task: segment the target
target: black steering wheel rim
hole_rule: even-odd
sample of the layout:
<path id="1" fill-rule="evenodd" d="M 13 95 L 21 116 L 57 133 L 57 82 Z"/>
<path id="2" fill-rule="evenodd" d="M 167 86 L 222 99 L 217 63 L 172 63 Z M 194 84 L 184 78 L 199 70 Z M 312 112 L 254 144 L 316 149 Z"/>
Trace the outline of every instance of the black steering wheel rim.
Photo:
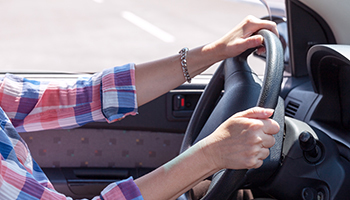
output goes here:
<path id="1" fill-rule="evenodd" d="M 199 101 L 193 114 L 188 127 L 182 144 L 181 153 L 211 133 L 223 122 L 232 115 L 237 112 L 256 106 L 275 109 L 274 119 L 278 122 L 281 127 L 280 132 L 275 136 L 276 142 L 275 146 L 270 149 L 270 156 L 264 160 L 263 166 L 256 170 L 234 170 L 226 169 L 219 172 L 213 176 L 213 180 L 209 190 L 202 199 L 227 199 L 233 192 L 241 187 L 247 180 L 255 182 L 263 182 L 272 176 L 273 171 L 277 168 L 281 159 L 281 152 L 283 136 L 284 116 L 283 102 L 279 96 L 280 88 L 283 76 L 283 50 L 280 42 L 276 35 L 267 30 L 261 30 L 257 33 L 264 37 L 264 43 L 266 50 L 266 65 L 264 79 L 262 83 L 256 74 L 252 72 L 247 63 L 247 57 L 256 49 L 249 49 L 237 57 L 228 59 L 222 62 L 204 91 Z M 271 172 L 258 179 L 250 179 L 247 175 L 252 174 L 251 178 L 262 170 Z M 221 96 L 223 90 L 226 92 Z"/>

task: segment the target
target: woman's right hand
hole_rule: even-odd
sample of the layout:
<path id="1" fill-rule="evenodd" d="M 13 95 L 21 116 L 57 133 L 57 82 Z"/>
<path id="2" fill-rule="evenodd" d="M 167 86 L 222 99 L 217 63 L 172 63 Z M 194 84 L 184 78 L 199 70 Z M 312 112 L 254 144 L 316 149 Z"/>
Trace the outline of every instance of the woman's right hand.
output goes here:
<path id="1" fill-rule="evenodd" d="M 218 170 L 226 168 L 227 169 L 243 169 L 258 168 L 263 164 L 263 160 L 269 156 L 269 148 L 273 146 L 275 142 L 274 134 L 278 133 L 279 129 L 277 122 L 269 118 L 275 112 L 271 109 L 266 109 L 258 107 L 255 107 L 242 112 L 237 113 L 220 125 L 212 134 L 200 141 L 201 148 L 207 159 L 212 165 L 212 168 Z"/>

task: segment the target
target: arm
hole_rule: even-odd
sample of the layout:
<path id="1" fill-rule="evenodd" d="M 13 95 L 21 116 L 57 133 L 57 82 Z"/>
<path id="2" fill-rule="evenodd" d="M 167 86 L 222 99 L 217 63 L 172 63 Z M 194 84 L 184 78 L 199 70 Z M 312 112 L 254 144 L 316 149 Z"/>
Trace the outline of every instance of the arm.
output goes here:
<path id="1" fill-rule="evenodd" d="M 277 133 L 279 129 L 278 123 L 268 118 L 273 114 L 273 109 L 253 108 L 235 115 L 230 118 L 220 126 L 214 133 L 202 140 L 180 155 L 154 171 L 140 178 L 135 181 L 139 188 L 144 199 L 175 199 L 198 183 L 198 182 L 220 170 L 225 168 L 234 169 L 258 168 L 262 165 L 263 161 L 269 154 L 269 148 L 273 146 L 275 141 L 272 135 Z"/>
<path id="2" fill-rule="evenodd" d="M 270 134 L 274 134 L 278 132 L 278 124 L 267 118 L 272 115 L 273 110 L 266 110 L 257 108 L 236 115 L 224 123 L 211 135 L 168 163 L 149 174 L 136 180 L 136 184 L 140 187 L 141 193 L 148 199 L 168 199 L 186 191 L 199 181 L 219 170 L 225 168 L 239 169 L 246 168 L 254 168 L 262 165 L 262 160 L 268 156 L 269 152 L 267 148 L 271 147 L 274 143 L 274 139 Z M 247 49 L 262 45 L 263 40 L 262 36 L 252 34 L 263 28 L 273 31 L 277 35 L 278 33 L 274 22 L 262 20 L 249 16 L 227 34 L 218 40 L 209 44 L 194 49 L 188 52 L 187 61 L 189 72 L 192 77 L 197 75 L 213 64 L 221 60 L 238 55 Z M 137 101 L 138 105 L 142 105 L 183 83 L 185 79 L 183 75 L 180 63 L 180 55 L 175 55 L 170 57 L 142 64 L 135 65 L 135 84 L 137 91 Z M 250 118 L 257 118 L 263 120 L 250 120 Z M 262 142 L 268 142 L 261 147 Z M 219 156 L 223 160 L 216 160 Z M 182 180 L 186 180 L 185 186 Z M 253 139 L 246 139 L 250 137 Z"/>
<path id="3" fill-rule="evenodd" d="M 248 49 L 262 45 L 263 39 L 260 35 L 251 35 L 259 30 L 264 28 L 272 31 L 278 35 L 276 27 L 274 22 L 262 20 L 249 16 L 233 29 L 228 34 L 216 41 L 200 47 L 192 49 L 188 52 L 187 59 L 187 63 L 189 74 L 193 77 L 199 74 L 215 63 L 227 58 L 236 56 Z M 137 101 L 139 106 L 144 104 L 176 87 L 180 85 L 185 81 L 180 63 L 180 54 L 155 61 L 136 65 L 135 68 L 137 96 Z"/>
<path id="4" fill-rule="evenodd" d="M 34 131 L 58 128 L 71 128 L 83 125 L 88 122 L 105 120 L 112 122 L 121 119 L 127 115 L 135 115 L 137 111 L 134 69 L 134 64 L 129 64 L 107 69 L 99 73 L 97 73 L 91 76 L 81 77 L 75 80 L 69 81 L 62 81 L 58 80 L 44 81 L 29 80 L 25 78 L 9 74 L 6 74 L 0 81 L 0 105 L 6 113 L 15 127 L 17 131 L 22 132 Z"/>
<path id="5" fill-rule="evenodd" d="M 256 168 L 261 166 L 264 160 L 269 154 L 268 148 L 274 145 L 274 140 L 272 134 L 277 133 L 279 128 L 277 123 L 267 118 L 272 115 L 273 111 L 259 108 L 255 108 L 235 115 L 222 124 L 214 133 L 202 140 L 180 155 L 154 171 L 140 178 L 135 181 L 145 199 L 175 199 L 182 194 L 207 177 L 223 168 L 237 169 Z M 199 74 L 212 64 L 221 60 L 238 55 L 247 49 L 262 45 L 263 37 L 253 34 L 264 27 L 278 34 L 274 22 L 264 21 L 251 17 L 247 17 L 243 22 L 222 38 L 210 44 L 190 50 L 187 56 L 187 64 L 189 72 L 192 77 Z M 174 56 L 153 62 L 137 65 L 135 70 L 136 78 L 136 86 L 138 93 L 137 102 L 141 105 L 176 87 L 185 81 L 180 64 L 180 55 L 174 55 Z"/>

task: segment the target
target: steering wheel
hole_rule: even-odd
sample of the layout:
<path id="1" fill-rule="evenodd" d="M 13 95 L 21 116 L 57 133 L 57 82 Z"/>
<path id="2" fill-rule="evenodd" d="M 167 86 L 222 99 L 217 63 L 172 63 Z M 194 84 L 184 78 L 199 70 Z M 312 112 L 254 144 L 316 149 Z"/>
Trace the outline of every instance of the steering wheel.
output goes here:
<path id="1" fill-rule="evenodd" d="M 243 186 L 251 185 L 262 185 L 271 178 L 281 162 L 281 154 L 284 130 L 284 105 L 283 101 L 279 96 L 283 75 L 284 64 L 283 61 L 283 49 L 280 41 L 275 34 L 267 30 L 261 30 L 257 33 L 263 36 L 266 50 L 266 65 L 264 79 L 262 83 L 256 74 L 252 72 L 247 63 L 247 57 L 256 49 L 250 49 L 236 57 L 224 60 L 218 68 L 201 96 L 190 121 L 183 140 L 181 148 L 181 153 L 210 134 L 222 123 L 231 116 L 236 113 L 247 109 L 256 106 L 276 109 L 272 118 L 280 125 L 280 132 L 274 136 L 276 140 L 275 145 L 271 148 L 269 157 L 265 159 L 263 164 L 259 169 L 241 170 L 224 169 L 213 175 L 211 184 L 207 193 L 201 200 L 214 199 L 228 199 L 237 190 Z M 187 193 L 187 198 L 191 199 Z"/>

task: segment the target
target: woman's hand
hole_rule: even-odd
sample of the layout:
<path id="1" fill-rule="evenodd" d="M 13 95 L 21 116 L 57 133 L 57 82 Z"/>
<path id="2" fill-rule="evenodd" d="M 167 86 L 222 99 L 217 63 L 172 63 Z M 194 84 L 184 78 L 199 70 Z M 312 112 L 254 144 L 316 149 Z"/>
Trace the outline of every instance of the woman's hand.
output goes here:
<path id="1" fill-rule="evenodd" d="M 273 21 L 261 20 L 252 16 L 248 16 L 239 24 L 223 37 L 213 43 L 195 48 L 191 48 L 187 55 L 187 65 L 190 77 L 193 77 L 199 74 L 215 63 L 228 58 L 236 56 L 250 48 L 261 46 L 263 41 L 263 37 L 259 35 L 254 35 L 259 29 L 268 29 L 278 35 L 276 25 Z M 135 65 L 135 83 L 137 91 L 137 101 L 139 106 L 140 106 L 180 85 L 185 81 L 180 62 L 180 55 L 177 54 L 170 57 L 145 63 Z M 261 52 L 264 49 L 260 49 Z"/>
<path id="2" fill-rule="evenodd" d="M 253 16 L 247 16 L 244 20 L 224 36 L 218 40 L 208 45 L 209 47 L 213 47 L 218 53 L 216 53 L 220 56 L 220 60 L 236 56 L 248 49 L 261 46 L 263 42 L 263 36 L 254 34 L 261 29 L 268 29 L 274 33 L 278 36 L 277 28 L 275 23 L 271 21 L 259 19 Z M 264 48 L 259 48 L 257 53 L 262 53 L 264 50 Z"/>
<path id="3" fill-rule="evenodd" d="M 261 166 L 264 160 L 269 154 L 269 147 L 273 146 L 275 142 L 273 135 L 279 131 L 279 125 L 273 120 L 269 119 L 274 110 L 260 108 L 256 107 L 236 114 L 231 117 L 219 126 L 212 134 L 200 141 L 172 160 L 168 162 L 154 171 L 140 178 L 135 181 L 145 199 L 175 199 L 207 177 L 224 168 L 233 169 L 238 169 L 257 168 Z"/>
<path id="4" fill-rule="evenodd" d="M 269 156 L 269 148 L 273 146 L 275 142 L 274 134 L 278 133 L 279 129 L 279 125 L 273 120 L 269 118 L 273 113 L 273 110 L 256 107 L 236 114 L 231 117 L 218 127 L 216 131 L 200 142 L 204 153 L 209 162 L 213 164 L 213 168 L 217 170 L 226 168 L 231 169 L 241 169 L 258 168 L 263 164 L 263 160 Z"/>

